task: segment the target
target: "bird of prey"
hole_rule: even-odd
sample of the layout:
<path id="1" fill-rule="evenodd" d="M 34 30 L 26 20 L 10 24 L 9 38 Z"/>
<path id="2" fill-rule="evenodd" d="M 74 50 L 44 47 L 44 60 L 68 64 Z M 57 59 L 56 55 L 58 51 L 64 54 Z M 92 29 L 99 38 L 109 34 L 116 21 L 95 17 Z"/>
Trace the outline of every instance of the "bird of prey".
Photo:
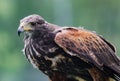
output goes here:
<path id="1" fill-rule="evenodd" d="M 34 67 L 39 69 L 40 70 L 49 77 L 50 81 L 120 81 L 120 60 L 115 53 L 115 49 L 114 46 L 107 41 L 100 35 L 96 33 L 82 28 L 68 27 L 60 27 L 60 26 L 49 23 L 46 21 L 40 16 L 36 14 L 35 14 L 27 16 L 20 21 L 20 25 L 18 29 L 18 34 L 20 37 L 21 32 L 24 32 L 24 47 L 23 51 L 26 56 L 28 60 Z"/>

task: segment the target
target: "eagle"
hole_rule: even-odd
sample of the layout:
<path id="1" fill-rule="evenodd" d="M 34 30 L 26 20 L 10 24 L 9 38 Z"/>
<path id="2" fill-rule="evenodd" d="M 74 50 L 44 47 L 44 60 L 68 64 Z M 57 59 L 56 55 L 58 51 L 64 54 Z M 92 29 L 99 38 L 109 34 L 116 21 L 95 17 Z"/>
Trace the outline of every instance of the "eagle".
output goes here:
<path id="1" fill-rule="evenodd" d="M 24 45 L 23 52 L 28 60 L 33 66 L 41 71 L 46 75 L 49 77 L 50 81 L 120 81 L 120 60 L 118 56 L 116 55 L 114 46 L 103 38 L 102 36 L 97 34 L 97 33 L 87 30 L 81 27 L 75 28 L 77 27 L 66 27 L 68 26 L 61 27 L 57 25 L 52 24 L 48 22 L 43 18 L 40 15 L 34 14 L 26 17 L 20 20 L 20 24 L 17 31 L 19 36 L 23 31 L 24 33 L 24 37 L 23 42 L 24 40 Z"/>

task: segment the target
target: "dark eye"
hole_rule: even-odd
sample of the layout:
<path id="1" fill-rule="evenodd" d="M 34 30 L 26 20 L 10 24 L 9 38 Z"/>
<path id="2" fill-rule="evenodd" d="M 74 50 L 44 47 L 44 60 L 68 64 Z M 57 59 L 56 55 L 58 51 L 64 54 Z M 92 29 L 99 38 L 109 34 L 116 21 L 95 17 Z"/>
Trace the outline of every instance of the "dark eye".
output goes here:
<path id="1" fill-rule="evenodd" d="M 35 22 L 31 22 L 31 25 L 34 26 L 37 24 Z"/>

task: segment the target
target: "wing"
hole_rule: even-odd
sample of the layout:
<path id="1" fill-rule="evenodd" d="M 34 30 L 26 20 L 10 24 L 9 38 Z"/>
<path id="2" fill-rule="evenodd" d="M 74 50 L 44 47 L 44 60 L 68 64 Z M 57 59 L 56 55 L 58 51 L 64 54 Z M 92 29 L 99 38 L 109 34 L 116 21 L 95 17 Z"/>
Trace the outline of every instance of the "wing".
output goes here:
<path id="1" fill-rule="evenodd" d="M 71 55 L 72 56 L 76 56 L 78 57 L 85 62 L 90 63 L 91 63 L 100 69 L 103 70 L 103 66 L 109 67 L 110 69 L 115 70 L 116 73 L 117 71 L 119 75 L 120 73 L 120 61 L 116 55 L 115 54 L 115 49 L 113 45 L 112 45 L 100 36 L 99 36 L 95 33 L 88 31 L 84 29 L 69 28 L 65 28 L 63 29 L 57 33 L 54 40 L 55 40 L 55 41 L 66 53 Z"/>

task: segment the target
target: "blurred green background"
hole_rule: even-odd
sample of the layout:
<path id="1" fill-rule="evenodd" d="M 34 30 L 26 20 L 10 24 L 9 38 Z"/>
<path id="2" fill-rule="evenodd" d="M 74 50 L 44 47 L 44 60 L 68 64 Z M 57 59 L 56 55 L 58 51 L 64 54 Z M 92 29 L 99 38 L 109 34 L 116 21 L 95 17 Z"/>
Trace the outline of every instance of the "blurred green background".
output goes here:
<path id="1" fill-rule="evenodd" d="M 120 0 L 0 0 L 0 81 L 48 81 L 48 78 L 41 72 L 36 69 L 33 69 L 32 65 L 27 61 L 25 57 L 22 53 L 21 51 L 23 47 L 22 37 L 19 38 L 17 35 L 17 29 L 19 25 L 19 20 L 28 15 L 33 14 L 38 14 L 40 15 L 49 22 L 62 26 L 77 26 L 75 27 L 83 26 L 87 29 L 90 30 L 95 31 L 99 34 L 103 35 L 104 39 L 105 38 L 115 45 L 117 50 L 117 54 L 119 54 L 120 56 Z"/>

